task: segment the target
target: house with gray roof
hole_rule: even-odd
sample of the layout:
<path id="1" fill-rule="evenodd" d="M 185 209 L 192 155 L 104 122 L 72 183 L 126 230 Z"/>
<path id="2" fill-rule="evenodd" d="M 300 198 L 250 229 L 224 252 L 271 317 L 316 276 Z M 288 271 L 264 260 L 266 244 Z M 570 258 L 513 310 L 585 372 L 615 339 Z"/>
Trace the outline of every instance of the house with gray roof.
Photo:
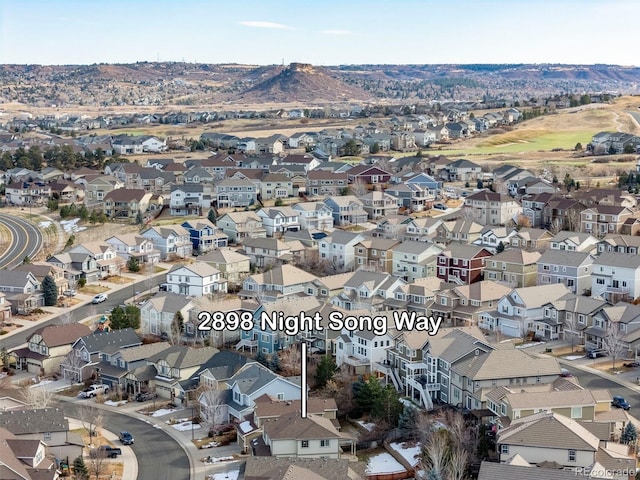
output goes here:
<path id="1" fill-rule="evenodd" d="M 145 335 L 151 335 L 160 336 L 164 333 L 166 335 L 170 335 L 175 316 L 179 311 L 185 320 L 188 318 L 190 310 L 195 306 L 193 297 L 182 294 L 165 291 L 160 291 L 143 303 L 140 307 L 141 322 L 140 327 L 140 331 Z M 186 324 L 184 334 L 193 336 L 195 331 L 187 331 Z"/>
<path id="2" fill-rule="evenodd" d="M 522 480 L 576 480 L 576 471 L 559 469 L 553 466 L 546 468 L 540 468 L 523 460 L 520 455 L 516 455 L 510 458 L 517 458 L 516 463 L 498 463 L 487 461 L 482 461 L 480 467 L 478 480 L 511 480 L 515 479 Z M 585 477 L 594 480 L 599 480 L 607 477 L 590 475 L 593 469 L 585 469 Z M 595 469 L 592 473 L 596 474 Z"/>
<path id="3" fill-rule="evenodd" d="M 618 339 L 611 348 L 612 354 L 620 359 L 636 355 L 640 346 L 640 306 L 624 302 L 620 302 L 614 305 L 607 305 L 603 307 L 593 315 L 593 324 L 586 329 L 585 350 L 605 349 L 611 340 L 607 340 L 613 334 Z"/>
<path id="4" fill-rule="evenodd" d="M 197 262 L 192 264 L 176 265 L 167 273 L 165 287 L 168 292 L 195 297 L 209 295 L 218 292 L 227 293 L 227 282 L 223 279 L 219 270 L 207 263 L 201 262 Z"/>
<path id="5" fill-rule="evenodd" d="M 544 305 L 544 317 L 540 322 L 547 324 L 551 327 L 550 331 L 556 334 L 550 339 L 561 338 L 573 346 L 585 345 L 585 333 L 586 329 L 594 325 L 594 315 L 603 308 L 609 305 L 606 301 L 596 298 L 573 294 L 568 294 L 559 298 Z M 546 333 L 548 329 L 544 327 Z"/>
<path id="6" fill-rule="evenodd" d="M 320 261 L 331 266 L 335 272 L 343 272 L 352 270 L 355 265 L 355 245 L 365 239 L 363 234 L 341 230 L 334 230 L 331 234 L 321 240 L 318 246 Z"/>
<path id="7" fill-rule="evenodd" d="M 537 263 L 538 285 L 559 284 L 565 284 L 572 293 L 582 294 L 592 288 L 592 282 L 591 277 L 593 268 L 594 258 L 590 253 L 586 252 L 549 249 L 542 254 Z"/>
<path id="8" fill-rule="evenodd" d="M 603 252 L 598 255 L 593 261 L 591 280 L 591 295 L 603 299 L 611 303 L 616 303 L 624 298 L 633 299 L 640 297 L 640 255 L 627 254 L 623 253 Z"/>
<path id="9" fill-rule="evenodd" d="M 227 388 L 225 398 L 229 417 L 234 418 L 241 422 L 252 417 L 256 399 L 266 394 L 278 400 L 300 400 L 301 394 L 300 377 L 283 377 L 272 372 L 260 364 L 252 362 L 240 368 L 227 382 Z"/>
<path id="10" fill-rule="evenodd" d="M 449 181 L 475 182 L 482 176 L 482 167 L 479 165 L 465 159 L 459 159 L 448 164 L 446 168 L 448 175 Z M 450 124 L 447 124 L 447 128 L 451 129 Z"/>
<path id="11" fill-rule="evenodd" d="M 28 271 L 17 271 L 5 269 L 0 269 L 0 291 L 5 293 L 6 300 L 10 302 L 13 314 L 19 314 L 28 315 L 33 309 L 44 306 L 44 297 L 40 289 L 40 283 L 34 275 L 34 274 Z"/>
<path id="12" fill-rule="evenodd" d="M 186 215 L 195 215 L 202 216 L 211 208 L 213 196 L 212 186 L 204 183 L 186 183 L 182 185 L 177 185 L 171 188 L 170 202 L 169 203 L 171 215 L 181 216 Z"/>
<path id="13" fill-rule="evenodd" d="M 3 447 L 0 451 L 0 466 L 6 473 L 7 478 L 14 478 L 20 480 L 55 480 L 59 478 L 59 473 L 55 461 L 47 455 L 46 446 L 42 440 L 31 440 L 19 438 L 7 430 L 0 427 L 0 443 Z"/>
<path id="14" fill-rule="evenodd" d="M 266 450 L 262 444 L 263 449 L 253 448 L 253 456 L 248 457 L 245 472 L 245 480 L 263 480 L 267 478 L 274 480 L 286 480 L 290 478 L 316 480 L 329 480 L 354 478 L 347 459 L 306 458 L 264 456 L 260 455 Z"/>
<path id="15" fill-rule="evenodd" d="M 376 311 L 380 305 L 382 305 L 386 299 L 393 298 L 395 290 L 400 286 L 407 284 L 404 280 L 383 272 L 373 272 L 362 270 L 358 270 L 344 284 L 343 292 L 331 298 L 331 303 L 336 306 L 346 310 L 357 310 Z"/>
<path id="16" fill-rule="evenodd" d="M 419 278 L 424 278 L 435 275 L 435 271 L 437 255 L 441 252 L 443 248 L 431 243 L 407 240 L 397 244 L 392 247 L 392 273 L 410 283 Z"/>
<path id="17" fill-rule="evenodd" d="M 333 196 L 328 198 L 323 202 L 330 208 L 331 208 L 334 220 L 334 225 L 342 226 L 351 225 L 356 225 L 366 223 L 368 216 L 363 204 L 355 195 L 346 195 L 344 196 Z"/>

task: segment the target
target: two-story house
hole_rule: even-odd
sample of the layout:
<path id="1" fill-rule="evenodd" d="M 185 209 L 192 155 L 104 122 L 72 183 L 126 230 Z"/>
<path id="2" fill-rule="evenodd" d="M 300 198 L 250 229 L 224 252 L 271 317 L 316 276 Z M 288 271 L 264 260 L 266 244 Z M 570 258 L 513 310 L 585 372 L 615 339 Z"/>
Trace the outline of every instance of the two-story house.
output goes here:
<path id="1" fill-rule="evenodd" d="M 321 202 L 301 202 L 293 205 L 291 208 L 297 212 L 299 221 L 301 228 L 308 230 L 323 230 L 332 229 L 334 223 L 332 211 L 327 205 Z"/>
<path id="2" fill-rule="evenodd" d="M 77 323 L 62 325 L 52 325 L 40 328 L 28 337 L 26 347 L 15 349 L 9 352 L 11 363 L 15 363 L 17 370 L 22 370 L 39 375 L 45 375 L 57 373 L 62 362 L 71 349 L 71 345 L 80 337 L 92 333 L 86 325 Z"/>
<path id="3" fill-rule="evenodd" d="M 420 212 L 432 208 L 436 197 L 436 191 L 415 183 L 400 183 L 386 188 L 385 193 L 392 196 L 397 199 L 399 207 L 409 210 L 411 212 Z"/>
<path id="4" fill-rule="evenodd" d="M 483 226 L 480 224 L 471 220 L 461 218 L 461 219 L 445 221 L 440 222 L 436 229 L 437 234 L 433 240 L 438 243 L 444 244 L 448 244 L 451 242 L 458 242 L 467 244 L 474 243 L 478 241 L 483 230 Z"/>
<path id="5" fill-rule="evenodd" d="M 391 328 L 383 335 L 376 335 L 372 330 L 365 330 L 356 332 L 352 331 L 343 330 L 336 340 L 336 365 L 340 368 L 345 369 L 356 374 L 362 374 L 370 372 L 374 363 L 383 363 L 387 358 L 387 351 L 393 346 L 394 342 L 393 334 L 395 333 L 395 328 Z M 391 318 L 391 312 L 378 312 L 377 316 L 387 316 L 388 324 L 393 325 L 393 321 Z"/>
<path id="6" fill-rule="evenodd" d="M 228 239 L 227 235 L 217 228 L 212 222 L 207 219 L 199 219 L 195 220 L 187 220 L 181 224 L 189 233 L 192 244 L 192 250 L 200 255 L 220 248 L 226 247 L 228 243 Z"/>
<path id="7" fill-rule="evenodd" d="M 211 185 L 201 183 L 195 184 L 185 184 L 181 185 L 174 185 L 171 189 L 169 205 L 170 209 L 170 214 L 175 216 L 194 215 L 201 216 L 211 208 L 213 194 Z"/>
<path id="8" fill-rule="evenodd" d="M 95 261 L 95 265 L 99 272 L 99 278 L 103 279 L 115 275 L 119 275 L 125 264 L 124 260 L 118 255 L 114 246 L 103 241 L 93 241 L 80 244 L 68 251 L 72 258 L 80 256 L 81 260 L 83 255 L 90 255 Z"/>
<path id="9" fill-rule="evenodd" d="M 180 225 L 167 225 L 165 226 L 152 226 L 142 231 L 140 235 L 152 241 L 155 249 L 159 250 L 162 261 L 169 259 L 176 258 L 184 258 L 192 255 L 193 246 L 190 237 L 190 232 Z"/>
<path id="10" fill-rule="evenodd" d="M 582 211 L 580 216 L 581 224 L 581 232 L 589 233 L 599 237 L 602 237 L 609 233 L 620 233 L 625 222 L 633 213 L 629 208 L 621 206 L 595 205 Z"/>
<path id="11" fill-rule="evenodd" d="M 391 215 L 397 215 L 399 208 L 399 203 L 396 197 L 384 192 L 375 190 L 367 193 L 359 198 L 363 204 L 365 212 L 367 212 L 369 219 L 373 220 Z"/>
<path id="12" fill-rule="evenodd" d="M 341 272 L 350 271 L 355 268 L 356 263 L 355 256 L 355 245 L 364 240 L 364 236 L 358 233 L 344 231 L 342 230 L 334 230 L 331 234 L 321 240 L 318 244 L 319 254 L 319 258 L 321 262 L 331 266 L 334 272 Z"/>
<path id="13" fill-rule="evenodd" d="M 32 262 L 34 263 L 22 264 L 11 269 L 16 272 L 31 272 L 39 284 L 41 284 L 45 277 L 50 276 L 56 284 L 58 296 L 62 296 L 64 291 L 68 288 L 68 282 L 64 274 L 64 269 L 46 262 Z"/>
<path id="14" fill-rule="evenodd" d="M 585 341 L 585 332 L 587 328 L 594 325 L 593 316 L 603 308 L 609 304 L 606 301 L 582 295 L 568 294 L 553 301 L 549 302 L 543 306 L 544 310 L 544 317 L 541 321 L 537 322 L 543 330 L 543 334 L 544 338 L 551 340 L 563 339 L 575 348 L 578 345 L 583 345 Z"/>
<path id="15" fill-rule="evenodd" d="M 239 252 L 228 248 L 220 248 L 198 258 L 199 261 L 209 264 L 221 272 L 221 277 L 228 282 L 229 287 L 241 285 L 243 280 L 250 275 L 250 257 Z"/>
<path id="16" fill-rule="evenodd" d="M 598 239 L 590 234 L 586 233 L 576 233 L 568 231 L 560 231 L 549 241 L 549 248 L 555 250 L 586 252 L 593 254 L 595 254 L 597 249 Z"/>
<path id="17" fill-rule="evenodd" d="M 267 200 L 292 197 L 294 196 L 294 187 L 292 179 L 283 174 L 269 173 L 262 178 L 260 185 L 260 193 L 262 201 Z"/>
<path id="18" fill-rule="evenodd" d="M 0 291 L 5 293 L 6 300 L 10 303 L 13 314 L 28 315 L 33 309 L 44 306 L 44 298 L 40 288 L 40 283 L 31 272 L 6 270 L 0 270 Z"/>
<path id="19" fill-rule="evenodd" d="M 347 174 L 343 172 L 335 172 L 318 169 L 307 172 L 306 193 L 309 196 L 338 196 L 345 193 L 349 183 Z"/>
<path id="20" fill-rule="evenodd" d="M 244 239 L 253 238 L 262 238 L 266 237 L 266 231 L 263 225 L 262 220 L 254 211 L 247 211 L 243 212 L 233 212 L 227 213 L 220 217 L 217 222 L 217 226 L 228 236 L 230 242 L 238 243 L 242 243 Z"/>
<path id="21" fill-rule="evenodd" d="M 142 236 L 131 233 L 129 234 L 123 234 L 115 235 L 106 239 L 105 242 L 113 246 L 118 256 L 122 257 L 126 263 L 132 257 L 136 258 L 140 264 L 154 264 L 160 262 L 160 252 L 154 248 L 153 242 L 149 239 Z"/>
<path id="22" fill-rule="evenodd" d="M 633 299 L 640 297 L 640 256 L 627 254 L 603 252 L 594 259 L 593 262 L 590 287 L 592 296 L 605 299 L 611 303 L 616 303 L 624 298 Z"/>
<path id="23" fill-rule="evenodd" d="M 250 258 L 251 263 L 259 267 L 263 267 L 272 266 L 276 264 L 289 262 L 293 260 L 292 248 L 288 243 L 274 238 L 256 238 L 254 239 L 246 239 L 242 245 L 242 252 Z"/>
<path id="24" fill-rule="evenodd" d="M 153 194 L 141 189 L 133 189 L 121 188 L 112 191 L 106 194 L 103 201 L 103 211 L 109 218 L 116 219 L 127 219 L 134 221 L 145 214 L 149 208 L 151 199 Z"/>
<path id="25" fill-rule="evenodd" d="M 446 282 L 453 283 L 460 285 L 473 283 L 483 279 L 483 271 L 487 257 L 491 256 L 490 252 L 484 248 L 471 245 L 452 243 L 437 256 L 437 267 L 436 276 Z"/>
<path id="26" fill-rule="evenodd" d="M 165 285 L 168 292 L 195 297 L 205 296 L 217 293 L 227 293 L 227 282 L 222 278 L 219 270 L 206 263 L 198 262 L 187 265 L 176 265 L 168 272 Z"/>
<path id="27" fill-rule="evenodd" d="M 593 256 L 587 252 L 549 249 L 541 255 L 537 263 L 538 285 L 553 284 L 557 284 L 561 283 L 567 286 L 572 293 L 582 294 L 592 288 L 591 278 L 594 260 Z"/>
<path id="28" fill-rule="evenodd" d="M 468 196 L 464 202 L 463 210 L 468 213 L 472 220 L 482 225 L 505 225 L 513 221 L 522 213 L 522 208 L 519 202 L 507 195 L 483 190 Z"/>
<path id="29" fill-rule="evenodd" d="M 387 299 L 394 298 L 394 293 L 398 287 L 407 284 L 403 280 L 387 273 L 358 270 L 344 283 L 343 292 L 331 298 L 331 303 L 340 308 L 350 311 L 355 310 L 378 311 Z"/>
<path id="30" fill-rule="evenodd" d="M 615 234 L 607 234 L 597 245 L 597 252 L 600 253 L 607 252 L 624 253 L 632 255 L 637 255 L 640 251 L 640 237 L 635 235 Z"/>
<path id="31" fill-rule="evenodd" d="M 298 231 L 301 227 L 299 220 L 299 216 L 297 211 L 290 207 L 271 207 L 261 209 L 256 212 L 261 219 L 266 232 L 267 236 L 272 236 L 283 233 L 287 231 Z"/>
<path id="32" fill-rule="evenodd" d="M 189 316 L 189 311 L 195 307 L 195 305 L 192 297 L 171 292 L 163 292 L 161 291 L 143 303 L 140 307 L 140 331 L 145 335 L 149 334 L 159 336 L 163 333 L 168 334 L 172 329 L 172 325 L 178 312 L 182 314 L 182 318 L 186 320 Z M 187 324 L 185 322 L 185 329 Z M 185 331 L 184 333 L 190 333 Z"/>
<path id="33" fill-rule="evenodd" d="M 106 196 L 108 194 L 112 191 L 120 188 L 124 188 L 124 182 L 111 175 L 93 175 L 91 179 L 86 179 L 86 181 L 76 182 L 85 186 L 85 198 L 88 203 L 93 204 L 97 202 L 102 202 Z"/>
<path id="34" fill-rule="evenodd" d="M 327 198 L 324 202 L 332 211 L 334 221 L 334 225 L 340 226 L 355 225 L 366 223 L 368 216 L 360 199 L 352 195 L 347 195 L 345 196 L 334 196 Z"/>
<path id="35" fill-rule="evenodd" d="M 246 207 L 255 204 L 257 200 L 258 188 L 255 183 L 249 180 L 233 179 L 223 179 L 215 185 L 215 196 L 217 208 L 229 208 Z"/>
<path id="36" fill-rule="evenodd" d="M 357 268 L 363 267 L 374 271 L 391 273 L 393 270 L 393 247 L 401 243 L 399 240 L 391 239 L 386 239 L 379 237 L 373 237 L 361 241 L 354 246 L 355 252 L 355 263 Z"/>
<path id="37" fill-rule="evenodd" d="M 484 272 L 484 278 L 488 280 L 492 280 L 503 283 L 513 288 L 517 288 L 533 286 L 537 284 L 538 270 L 538 262 L 541 256 L 540 252 L 521 250 L 515 249 L 509 249 L 495 255 L 486 261 Z"/>
<path id="38" fill-rule="evenodd" d="M 419 278 L 423 278 L 435 276 L 436 259 L 438 254 L 442 252 L 442 247 L 430 243 L 408 240 L 397 244 L 392 247 L 392 273 L 410 283 Z"/>
<path id="39" fill-rule="evenodd" d="M 519 248 L 526 250 L 537 250 L 542 251 L 548 249 L 553 236 L 550 232 L 544 229 L 524 227 L 515 232 L 508 240 L 508 245 L 505 243 L 505 247 Z"/>
<path id="40" fill-rule="evenodd" d="M 296 296 L 307 291 L 307 285 L 317 280 L 316 276 L 292 265 L 288 264 L 284 264 L 275 267 L 262 273 L 252 275 L 244 280 L 242 289 L 238 294 L 244 298 L 257 298 L 263 301 L 274 301 L 279 297 Z"/>
<path id="41" fill-rule="evenodd" d="M 446 170 L 448 173 L 449 181 L 466 182 L 476 182 L 482 175 L 482 167 L 479 165 L 465 159 L 460 159 L 450 163 L 446 166 Z"/>

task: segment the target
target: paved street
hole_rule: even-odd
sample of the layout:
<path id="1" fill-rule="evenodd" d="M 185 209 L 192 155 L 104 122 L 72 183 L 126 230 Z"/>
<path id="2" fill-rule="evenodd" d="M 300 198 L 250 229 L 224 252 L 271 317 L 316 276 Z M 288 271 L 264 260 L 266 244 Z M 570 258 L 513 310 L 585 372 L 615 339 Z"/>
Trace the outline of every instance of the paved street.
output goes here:
<path id="1" fill-rule="evenodd" d="M 6 268 L 10 269 L 22 263 L 25 257 L 34 258 L 42 247 L 43 241 L 42 234 L 35 225 L 21 218 L 2 213 L 0 216 L 0 223 L 11 232 L 11 239 L 2 238 L 4 244 L 6 242 L 7 247 L 6 251 L 0 253 L 0 269 Z"/>

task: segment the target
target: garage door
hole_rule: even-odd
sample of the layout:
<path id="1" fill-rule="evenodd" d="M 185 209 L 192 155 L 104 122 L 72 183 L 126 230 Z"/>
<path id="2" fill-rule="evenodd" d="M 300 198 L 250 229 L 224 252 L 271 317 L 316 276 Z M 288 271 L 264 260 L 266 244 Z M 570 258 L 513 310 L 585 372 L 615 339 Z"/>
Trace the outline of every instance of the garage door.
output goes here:
<path id="1" fill-rule="evenodd" d="M 514 337 L 520 337 L 520 326 L 517 322 L 501 321 L 500 326 L 500 330 L 504 335 Z"/>

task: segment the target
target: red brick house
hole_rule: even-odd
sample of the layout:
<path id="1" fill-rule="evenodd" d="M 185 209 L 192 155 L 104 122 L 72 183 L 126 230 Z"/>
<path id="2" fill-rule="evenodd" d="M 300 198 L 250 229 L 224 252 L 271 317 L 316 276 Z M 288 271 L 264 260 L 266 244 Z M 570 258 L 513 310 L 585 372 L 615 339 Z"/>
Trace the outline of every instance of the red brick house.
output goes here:
<path id="1" fill-rule="evenodd" d="M 437 270 L 437 277 L 447 282 L 461 285 L 474 283 L 483 279 L 483 271 L 485 264 L 485 258 L 493 255 L 487 250 L 478 246 L 453 243 L 438 255 L 436 268 Z"/>
<path id="2" fill-rule="evenodd" d="M 389 182 L 392 174 L 379 168 L 374 165 L 358 165 L 347 171 L 348 179 L 350 183 L 361 182 L 371 185 L 372 184 L 380 184 Z"/>

